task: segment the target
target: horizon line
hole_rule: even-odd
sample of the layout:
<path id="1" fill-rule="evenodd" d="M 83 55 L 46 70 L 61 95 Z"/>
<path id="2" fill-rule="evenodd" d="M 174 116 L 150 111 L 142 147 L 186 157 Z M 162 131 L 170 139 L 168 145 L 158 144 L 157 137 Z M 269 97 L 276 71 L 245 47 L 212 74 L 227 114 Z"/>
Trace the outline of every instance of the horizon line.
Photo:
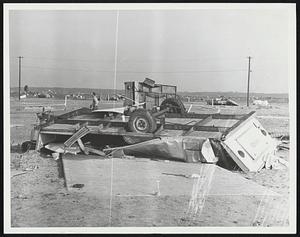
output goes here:
<path id="1" fill-rule="evenodd" d="M 53 88 L 70 89 L 78 89 L 85 90 L 83 89 L 98 90 L 115 90 L 111 88 L 93 88 L 85 87 L 87 88 L 73 87 L 64 87 L 46 86 L 43 87 L 39 86 L 33 87 L 35 86 L 29 88 Z M 188 91 L 184 90 L 186 91 L 177 91 L 177 93 L 238 93 L 247 94 L 247 92 L 235 91 Z M 250 92 L 250 94 L 287 94 L 288 96 L 289 92 Z M 10 87 L 10 89 L 14 88 L 18 88 L 18 86 L 13 86 L 15 87 Z M 125 90 L 123 89 L 115 89 L 118 90 Z"/>

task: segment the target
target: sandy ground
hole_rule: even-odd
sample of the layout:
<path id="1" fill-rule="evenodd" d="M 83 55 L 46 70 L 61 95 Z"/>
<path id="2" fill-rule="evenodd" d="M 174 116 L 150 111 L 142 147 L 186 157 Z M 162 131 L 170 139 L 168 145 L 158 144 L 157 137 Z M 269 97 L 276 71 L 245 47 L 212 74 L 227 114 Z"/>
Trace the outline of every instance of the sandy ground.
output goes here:
<path id="1" fill-rule="evenodd" d="M 158 196 L 152 195 L 150 191 L 143 196 L 133 192 L 128 195 L 120 195 L 126 191 L 126 186 L 137 187 L 133 181 L 122 186 L 119 191 L 114 191 L 110 196 L 110 180 L 106 175 L 99 183 L 107 181 L 107 185 L 101 185 L 107 190 L 96 195 L 88 192 L 83 188 L 79 189 L 67 189 L 63 173 L 62 160 L 55 161 L 51 156 L 33 151 L 21 153 L 19 145 L 30 137 L 30 130 L 35 121 L 35 115 L 33 111 L 24 112 L 19 106 L 17 101 L 11 101 L 11 223 L 13 227 L 51 227 L 63 226 L 67 227 L 84 226 L 228 226 L 239 226 L 264 225 L 279 226 L 288 224 L 286 213 L 288 209 L 287 202 L 289 191 L 289 170 L 263 170 L 258 173 L 247 173 L 237 172 L 238 175 L 279 194 L 279 196 L 273 197 L 248 193 L 248 194 L 233 195 L 228 189 L 227 194 L 207 195 L 201 212 L 197 217 L 189 215 L 189 205 L 191 201 L 191 190 L 183 193 L 181 182 L 193 182 L 191 181 L 183 181 L 184 177 L 169 177 L 161 187 L 167 191 Z M 231 113 L 236 110 L 240 113 L 246 113 L 252 109 L 257 110 L 257 116 L 262 116 L 259 120 L 268 131 L 274 131 L 288 134 L 288 104 L 278 104 L 268 109 L 253 107 L 249 109 L 245 107 L 233 108 L 221 108 L 222 113 Z M 149 166 L 143 165 L 150 162 L 166 165 L 170 168 L 169 172 L 179 172 L 179 170 L 190 170 L 190 164 L 178 162 L 165 163 L 160 161 L 154 161 L 147 159 L 137 159 L 133 161 L 127 161 L 121 172 L 127 171 L 125 175 L 133 180 L 138 179 L 136 169 L 132 162 L 138 163 L 140 169 L 149 174 L 157 172 L 157 165 Z M 89 105 L 89 101 L 71 101 L 68 110 Z M 193 112 L 211 112 L 217 109 L 193 106 Z M 278 155 L 289 161 L 288 151 L 280 151 Z M 261 203 L 266 203 L 265 210 L 261 214 Z M 152 186 L 149 190 L 154 190 L 156 185 Z M 265 216 L 269 217 L 263 222 Z M 178 195 L 173 194 L 178 190 Z M 112 162 L 110 160 L 100 162 Z M 106 103 L 107 107 L 112 106 Z"/>

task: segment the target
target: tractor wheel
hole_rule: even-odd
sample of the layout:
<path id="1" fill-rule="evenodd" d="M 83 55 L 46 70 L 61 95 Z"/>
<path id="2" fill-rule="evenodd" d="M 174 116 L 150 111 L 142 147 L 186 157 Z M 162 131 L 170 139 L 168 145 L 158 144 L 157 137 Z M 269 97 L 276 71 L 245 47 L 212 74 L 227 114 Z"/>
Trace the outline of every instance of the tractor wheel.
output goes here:
<path id="1" fill-rule="evenodd" d="M 148 111 L 144 109 L 137 109 L 131 114 L 128 122 L 129 130 L 133 132 L 142 133 L 151 133 L 155 131 L 157 127 L 156 121 L 152 116 L 149 111 Z"/>
<path id="2" fill-rule="evenodd" d="M 185 107 L 180 99 L 176 98 L 167 98 L 162 102 L 160 106 L 160 110 L 162 110 L 168 108 L 169 108 L 169 113 L 177 113 L 182 114 L 186 113 L 186 111 Z"/>

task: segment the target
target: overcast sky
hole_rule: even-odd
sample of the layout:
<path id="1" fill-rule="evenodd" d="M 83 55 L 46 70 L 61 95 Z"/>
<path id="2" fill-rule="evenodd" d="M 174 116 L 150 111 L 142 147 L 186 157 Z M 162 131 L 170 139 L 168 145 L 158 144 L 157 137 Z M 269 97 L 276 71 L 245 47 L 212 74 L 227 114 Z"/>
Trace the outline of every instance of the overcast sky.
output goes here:
<path id="1" fill-rule="evenodd" d="M 252 70 L 250 88 L 252 92 L 269 92 L 284 93 L 288 92 L 288 83 L 290 56 L 290 46 L 293 41 L 291 37 L 291 22 L 289 12 L 285 9 L 263 10 L 206 10 L 121 10 L 119 16 L 117 62 L 117 89 L 123 89 L 124 81 L 136 80 L 141 81 L 146 77 L 154 79 L 157 83 L 172 84 L 177 85 L 179 91 L 234 91 L 245 92 L 247 88 L 247 75 L 248 61 L 247 56 L 252 56 L 251 65 Z M 38 86 L 93 88 L 113 88 L 114 80 L 116 29 L 117 11 L 69 11 L 11 10 L 9 19 L 11 78 L 11 86 L 18 86 L 18 61 L 16 57 L 20 55 L 24 57 L 22 61 L 22 85 Z"/>

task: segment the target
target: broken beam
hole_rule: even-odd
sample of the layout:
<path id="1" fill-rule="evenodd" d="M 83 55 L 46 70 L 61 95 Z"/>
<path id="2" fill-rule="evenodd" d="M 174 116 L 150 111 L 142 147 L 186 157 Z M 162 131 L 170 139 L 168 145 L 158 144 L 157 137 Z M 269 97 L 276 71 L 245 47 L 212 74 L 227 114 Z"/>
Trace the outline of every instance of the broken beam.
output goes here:
<path id="1" fill-rule="evenodd" d="M 182 136 L 186 136 L 193 132 L 195 127 L 198 126 L 202 126 L 207 123 L 211 121 L 212 121 L 212 116 L 210 115 L 209 114 L 206 118 L 200 121 L 199 121 L 193 125 L 192 126 L 189 130 L 185 131 Z"/>
<path id="2" fill-rule="evenodd" d="M 192 125 L 174 124 L 165 124 L 164 127 L 164 129 L 169 130 L 188 130 L 193 127 L 194 131 L 200 131 L 215 132 L 219 132 L 221 128 L 222 131 L 223 129 L 225 130 L 229 127 L 225 127 L 207 126 L 196 126 Z"/>
<path id="3" fill-rule="evenodd" d="M 167 118 L 193 118 L 204 119 L 208 116 L 212 116 L 212 119 L 226 119 L 239 120 L 244 118 L 245 114 L 241 114 L 237 115 L 233 114 L 206 114 L 188 113 L 183 114 L 173 113 L 166 113 L 165 116 Z"/>
<path id="4" fill-rule="evenodd" d="M 83 114 L 87 114 L 91 113 L 91 110 L 85 107 L 69 112 L 55 117 L 55 119 L 65 119 L 76 116 Z"/>
<path id="5" fill-rule="evenodd" d="M 75 124 L 84 122 L 88 124 L 86 125 L 93 126 L 100 126 L 102 123 L 105 127 L 106 126 L 109 124 L 112 126 L 117 127 L 123 127 L 127 124 L 126 122 L 118 121 L 100 120 L 100 119 L 97 121 L 92 121 L 87 119 L 85 120 L 77 120 L 59 119 L 54 122 L 57 124 Z"/>

